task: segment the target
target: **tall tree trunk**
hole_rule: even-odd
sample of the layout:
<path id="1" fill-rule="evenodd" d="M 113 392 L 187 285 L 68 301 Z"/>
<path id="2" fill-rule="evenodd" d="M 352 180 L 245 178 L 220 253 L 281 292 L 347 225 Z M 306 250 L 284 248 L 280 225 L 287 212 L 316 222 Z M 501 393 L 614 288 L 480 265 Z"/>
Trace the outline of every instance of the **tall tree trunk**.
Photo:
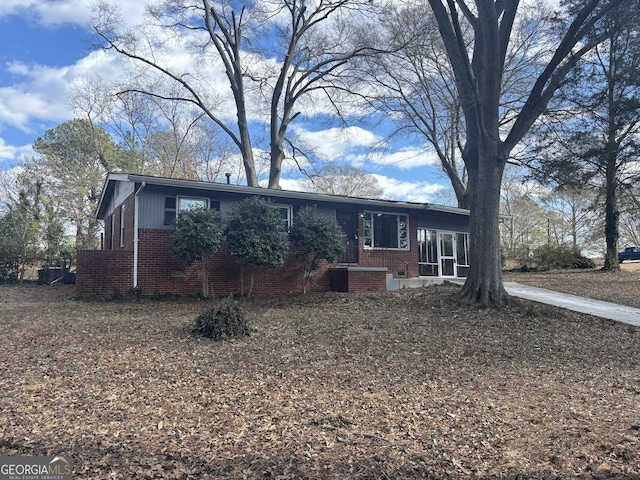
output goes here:
<path id="1" fill-rule="evenodd" d="M 620 270 L 618 255 L 618 243 L 619 233 L 618 224 L 619 214 L 617 202 L 616 157 L 614 153 L 609 153 L 610 158 L 607 161 L 605 187 L 606 191 L 605 210 L 605 235 L 606 245 L 605 262 L 603 268 L 605 270 Z"/>
<path id="2" fill-rule="evenodd" d="M 259 187 L 255 165 L 252 146 L 245 107 L 244 95 L 242 98 L 236 98 L 238 114 L 237 113 L 240 142 L 239 146 L 241 151 L 246 178 L 247 186 L 254 187 Z"/>
<path id="3" fill-rule="evenodd" d="M 281 144 L 275 143 L 272 140 L 271 153 L 271 161 L 269 179 L 268 188 L 273 189 L 280 189 L 280 180 L 281 176 L 282 164 L 284 157 L 284 153 Z"/>
<path id="4" fill-rule="evenodd" d="M 470 212 L 470 267 L 466 282 L 460 293 L 461 299 L 467 303 L 486 305 L 501 305 L 509 302 L 510 298 L 503 286 L 500 246 L 500 191 L 505 164 L 496 142 L 489 139 L 480 139 L 479 146 L 467 152 L 466 164 L 472 167 L 468 169 L 469 181 L 469 190 L 471 195 Z"/>

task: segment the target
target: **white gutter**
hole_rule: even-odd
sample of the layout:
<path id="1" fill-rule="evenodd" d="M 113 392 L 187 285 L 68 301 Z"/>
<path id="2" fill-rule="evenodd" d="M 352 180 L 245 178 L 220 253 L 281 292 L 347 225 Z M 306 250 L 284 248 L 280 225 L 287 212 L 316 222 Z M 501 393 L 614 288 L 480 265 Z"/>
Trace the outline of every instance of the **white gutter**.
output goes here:
<path id="1" fill-rule="evenodd" d="M 138 225 L 139 221 L 138 220 L 139 216 L 138 213 L 138 197 L 139 193 L 143 190 L 146 185 L 146 181 L 142 181 L 140 186 L 134 195 L 134 248 L 133 271 L 133 287 L 134 289 L 138 287 L 138 244 L 139 240 Z"/>

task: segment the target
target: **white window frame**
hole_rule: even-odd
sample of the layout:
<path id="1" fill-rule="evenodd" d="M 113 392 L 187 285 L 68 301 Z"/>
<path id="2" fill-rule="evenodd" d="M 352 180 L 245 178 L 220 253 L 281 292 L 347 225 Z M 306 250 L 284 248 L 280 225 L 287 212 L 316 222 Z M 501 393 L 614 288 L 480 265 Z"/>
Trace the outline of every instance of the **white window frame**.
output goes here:
<path id="1" fill-rule="evenodd" d="M 280 211 L 286 211 L 286 220 L 283 216 L 283 221 L 286 221 L 286 232 L 290 232 L 293 221 L 293 209 L 292 205 L 282 204 L 277 204 L 273 203 L 275 204 L 271 204 L 272 207 L 277 209 Z"/>
<path id="2" fill-rule="evenodd" d="M 374 250 L 389 250 L 410 251 L 410 241 L 409 234 L 410 230 L 408 214 L 384 212 L 372 211 L 363 211 L 363 226 L 364 248 Z M 396 216 L 396 231 L 398 236 L 397 243 L 398 247 L 375 247 L 375 218 L 383 216 Z M 402 228 L 402 222 L 401 218 L 404 218 L 404 228 Z"/>
<path id="3" fill-rule="evenodd" d="M 418 228 L 418 239 L 417 239 L 419 251 L 419 268 L 424 265 L 434 270 L 438 275 L 420 275 L 427 277 L 440 277 L 440 271 L 438 237 L 438 233 L 436 229 L 430 228 Z M 425 245 L 426 258 L 422 258 L 422 245 Z"/>

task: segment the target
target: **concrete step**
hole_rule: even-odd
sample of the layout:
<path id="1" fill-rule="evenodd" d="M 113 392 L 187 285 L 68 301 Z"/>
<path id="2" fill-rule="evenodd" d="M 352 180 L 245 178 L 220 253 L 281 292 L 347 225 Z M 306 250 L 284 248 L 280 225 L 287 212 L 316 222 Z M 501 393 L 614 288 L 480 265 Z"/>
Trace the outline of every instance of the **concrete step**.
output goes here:
<path id="1" fill-rule="evenodd" d="M 386 274 L 386 287 L 388 291 L 392 291 L 400 289 L 400 279 L 395 278 L 394 279 L 393 274 Z"/>

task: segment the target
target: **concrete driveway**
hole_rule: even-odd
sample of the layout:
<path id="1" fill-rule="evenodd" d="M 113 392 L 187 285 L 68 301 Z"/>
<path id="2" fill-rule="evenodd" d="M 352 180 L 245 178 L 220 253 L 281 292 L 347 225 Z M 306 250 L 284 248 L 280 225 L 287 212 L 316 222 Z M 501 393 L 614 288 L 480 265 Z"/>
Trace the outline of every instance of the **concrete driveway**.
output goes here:
<path id="1" fill-rule="evenodd" d="M 569 294 L 562 293 L 540 288 L 528 286 L 514 282 L 504 282 L 504 286 L 507 292 L 513 296 L 555 306 L 612 320 L 640 327 L 640 309 L 625 306 L 608 302 L 594 300 Z"/>

